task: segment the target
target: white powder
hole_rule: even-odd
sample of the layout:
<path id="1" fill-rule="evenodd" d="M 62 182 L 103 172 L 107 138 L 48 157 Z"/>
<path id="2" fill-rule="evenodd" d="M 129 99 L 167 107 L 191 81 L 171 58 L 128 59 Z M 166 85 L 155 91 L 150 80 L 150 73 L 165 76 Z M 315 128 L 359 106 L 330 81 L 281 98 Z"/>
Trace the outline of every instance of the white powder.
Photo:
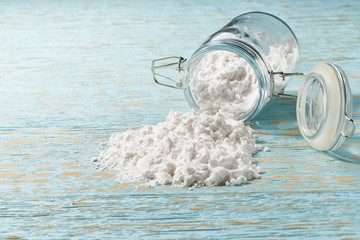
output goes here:
<path id="1" fill-rule="evenodd" d="M 118 171 L 118 181 L 127 182 L 150 180 L 150 185 L 160 185 L 169 184 L 187 187 L 193 186 L 232 185 L 239 185 L 255 178 L 259 178 L 260 168 L 254 164 L 253 154 L 262 148 L 256 142 L 253 130 L 249 126 L 245 126 L 243 122 L 224 118 L 218 114 L 212 115 L 196 112 L 183 113 L 171 111 L 165 121 L 154 126 L 146 126 L 140 129 L 116 134 L 111 136 L 107 145 L 108 149 L 100 152 L 98 159 L 101 168 Z"/>
<path id="2" fill-rule="evenodd" d="M 200 62 L 198 67 L 197 74 L 190 79 L 189 85 L 193 90 L 197 98 L 197 103 L 199 107 L 200 111 L 206 112 L 210 114 L 220 113 L 224 116 L 236 119 L 241 119 L 255 107 L 259 99 L 259 85 L 258 80 L 253 69 L 248 62 L 237 54 L 227 51 L 214 51 L 206 54 Z M 296 44 L 277 45 L 269 46 L 269 54 L 265 57 L 271 68 L 274 72 L 283 71 L 294 68 L 297 65 L 298 53 Z M 274 94 L 276 95 L 282 92 L 286 82 L 278 75 L 274 75 Z"/>
<path id="3" fill-rule="evenodd" d="M 207 54 L 202 60 L 199 66 L 200 68 L 195 78 L 191 78 L 190 85 L 196 92 L 198 99 L 198 105 L 201 111 L 211 114 L 219 113 L 224 116 L 236 119 L 244 113 L 251 111 L 257 102 L 259 97 L 259 85 L 254 70 L 246 60 L 234 53 L 227 51 L 214 51 Z"/>

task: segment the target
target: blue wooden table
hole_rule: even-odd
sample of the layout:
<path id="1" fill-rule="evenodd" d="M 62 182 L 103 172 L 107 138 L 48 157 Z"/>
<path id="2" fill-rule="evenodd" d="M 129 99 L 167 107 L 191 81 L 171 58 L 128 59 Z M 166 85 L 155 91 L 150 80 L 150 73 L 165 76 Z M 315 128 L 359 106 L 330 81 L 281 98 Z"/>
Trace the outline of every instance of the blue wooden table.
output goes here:
<path id="1" fill-rule="evenodd" d="M 347 73 L 354 95 L 354 119 L 360 122 L 360 1 L 352 1 L 222 1 L 80 1 L 2 0 L 0 4 L 0 238 L 7 239 L 249 239 L 360 239 L 360 164 L 336 160 L 312 149 L 300 135 L 296 125 L 295 101 L 291 99 L 277 100 L 255 120 L 260 124 L 254 127 L 261 144 L 270 148 L 271 152 L 259 152 L 256 157 L 265 172 L 261 178 L 239 187 L 211 187 L 191 189 L 167 186 L 153 188 L 145 187 L 140 183 L 125 184 L 116 182 L 114 172 L 100 172 L 93 163 L 101 142 L 106 141 L 111 134 L 163 121 L 170 110 L 189 111 L 182 92 L 154 85 L 149 66 L 153 58 L 171 55 L 190 56 L 206 37 L 240 14 L 250 11 L 265 11 L 281 17 L 293 28 L 301 45 L 302 61 L 300 70 L 306 72 L 317 62 L 330 61 L 341 66 Z M 302 79 L 294 79 L 288 86 L 287 93 L 295 93 Z M 359 148 L 360 128 L 358 124 L 353 147 Z"/>

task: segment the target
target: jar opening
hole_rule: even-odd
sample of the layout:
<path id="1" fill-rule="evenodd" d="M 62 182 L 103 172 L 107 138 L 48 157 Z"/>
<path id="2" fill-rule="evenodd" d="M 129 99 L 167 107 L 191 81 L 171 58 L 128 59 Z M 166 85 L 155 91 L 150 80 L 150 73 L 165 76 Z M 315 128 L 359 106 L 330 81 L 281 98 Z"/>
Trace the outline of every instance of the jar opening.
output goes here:
<path id="1" fill-rule="evenodd" d="M 234 119 L 247 121 L 256 116 L 271 97 L 271 90 L 270 77 L 265 62 L 257 51 L 244 43 L 236 41 L 219 41 L 208 45 L 204 45 L 193 54 L 185 70 L 183 81 L 184 92 L 187 101 L 191 107 L 201 111 L 205 109 L 211 109 L 213 114 L 216 112 L 216 108 L 220 109 L 220 113 Z M 235 81 L 223 81 L 223 85 L 218 83 L 213 85 L 213 81 L 198 81 L 204 84 L 197 85 L 199 74 L 205 70 L 205 75 L 199 77 L 202 78 L 207 75 L 213 77 L 228 78 L 231 72 L 239 78 Z M 229 92 L 225 96 L 233 96 L 232 101 L 229 97 L 226 102 L 220 96 L 219 101 L 216 101 L 218 93 L 225 90 Z M 200 106 L 199 101 L 205 96 L 208 101 L 203 101 L 203 106 Z M 230 58 L 236 59 L 230 64 L 225 62 Z M 212 89 L 210 92 L 203 89 L 205 87 L 209 87 Z M 206 95 L 198 95 L 199 91 L 204 93 Z M 224 70 L 224 65 L 228 67 L 228 70 Z M 219 73 L 214 74 L 218 69 Z M 245 79 L 247 81 L 240 81 Z"/>
<path id="2" fill-rule="evenodd" d="M 260 90 L 260 86 L 259 81 L 254 69 L 248 61 L 234 52 L 226 50 L 212 50 L 200 55 L 194 60 L 190 67 L 187 85 L 189 89 L 187 91 L 192 97 L 193 106 L 198 110 L 212 114 L 220 113 L 222 115 L 235 119 L 245 119 L 252 114 L 259 102 Z"/>

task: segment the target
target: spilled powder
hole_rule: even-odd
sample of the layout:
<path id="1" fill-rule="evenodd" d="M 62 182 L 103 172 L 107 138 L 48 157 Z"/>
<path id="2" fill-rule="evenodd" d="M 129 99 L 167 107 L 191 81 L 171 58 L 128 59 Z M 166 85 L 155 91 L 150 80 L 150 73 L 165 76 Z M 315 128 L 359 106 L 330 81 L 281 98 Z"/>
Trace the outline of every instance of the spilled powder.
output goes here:
<path id="1" fill-rule="evenodd" d="M 137 130 L 128 131 L 112 135 L 107 144 L 107 149 L 100 152 L 97 160 L 102 169 L 118 171 L 117 180 L 121 182 L 134 182 L 148 180 L 151 186 L 170 184 L 185 187 L 194 187 L 220 185 L 241 185 L 254 178 L 259 178 L 260 167 L 256 166 L 252 155 L 262 148 L 257 144 L 254 132 L 249 126 L 245 126 L 243 122 L 225 118 L 218 114 L 212 115 L 193 111 L 186 113 L 171 111 L 165 121 L 153 126 L 149 125 Z"/>

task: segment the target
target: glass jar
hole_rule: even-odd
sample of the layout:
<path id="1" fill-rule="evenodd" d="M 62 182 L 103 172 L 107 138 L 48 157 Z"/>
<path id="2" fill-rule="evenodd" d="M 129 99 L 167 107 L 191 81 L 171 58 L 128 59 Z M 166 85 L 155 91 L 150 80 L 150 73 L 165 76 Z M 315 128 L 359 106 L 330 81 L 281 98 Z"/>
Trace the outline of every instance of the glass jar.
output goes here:
<path id="1" fill-rule="evenodd" d="M 180 70 L 184 70 L 180 81 L 177 81 L 177 85 L 170 85 L 160 81 L 159 77 L 174 80 L 170 77 L 157 73 L 156 68 L 168 66 L 172 63 L 166 63 L 162 65 L 155 65 L 160 61 L 167 61 L 173 57 L 158 59 L 153 61 L 153 71 L 155 81 L 160 84 L 183 89 L 186 100 L 191 107 L 197 110 L 219 112 L 236 119 L 249 120 L 255 117 L 264 108 L 274 95 L 281 94 L 286 86 L 286 81 L 282 74 L 296 71 L 300 58 L 299 44 L 294 33 L 284 21 L 270 14 L 261 12 L 250 12 L 238 16 L 203 42 L 193 54 L 185 67 L 183 67 L 185 62 L 183 57 L 176 58 L 180 61 L 174 63 Z M 238 62 L 231 65 L 229 71 L 220 74 L 244 75 L 251 70 L 251 76 L 243 76 L 243 79 L 237 79 L 231 83 L 225 82 L 221 85 L 220 80 L 215 78 L 213 72 L 226 65 L 228 60 Z M 215 62 L 220 67 L 211 72 L 205 77 L 199 76 L 209 70 Z M 242 87 L 249 84 L 251 80 L 252 87 L 251 91 Z M 247 69 L 242 69 L 245 64 Z"/>
<path id="2" fill-rule="evenodd" d="M 259 114 L 274 96 L 282 95 L 287 81 L 287 77 L 295 75 L 306 76 L 298 93 L 296 110 L 298 127 L 302 135 L 312 147 L 332 157 L 348 161 L 360 161 L 360 148 L 353 146 L 360 142 L 360 133 L 356 132 L 355 124 L 352 118 L 352 110 L 353 106 L 350 86 L 345 73 L 339 66 L 331 63 L 317 63 L 308 74 L 294 72 L 298 67 L 300 58 L 299 45 L 295 35 L 288 25 L 280 19 L 270 14 L 261 12 L 250 12 L 238 16 L 218 31 L 211 35 L 193 54 L 188 62 L 182 57 L 168 57 L 153 60 L 152 65 L 153 78 L 156 83 L 170 87 L 182 89 L 189 105 L 197 110 L 208 112 L 212 110 L 235 119 L 247 121 L 252 119 Z M 179 80 L 157 71 L 175 65 L 181 76 Z M 175 85 L 167 83 L 163 80 L 175 81 Z M 345 142 L 345 138 L 352 138 L 351 140 Z M 175 62 L 168 61 L 176 58 Z"/>

